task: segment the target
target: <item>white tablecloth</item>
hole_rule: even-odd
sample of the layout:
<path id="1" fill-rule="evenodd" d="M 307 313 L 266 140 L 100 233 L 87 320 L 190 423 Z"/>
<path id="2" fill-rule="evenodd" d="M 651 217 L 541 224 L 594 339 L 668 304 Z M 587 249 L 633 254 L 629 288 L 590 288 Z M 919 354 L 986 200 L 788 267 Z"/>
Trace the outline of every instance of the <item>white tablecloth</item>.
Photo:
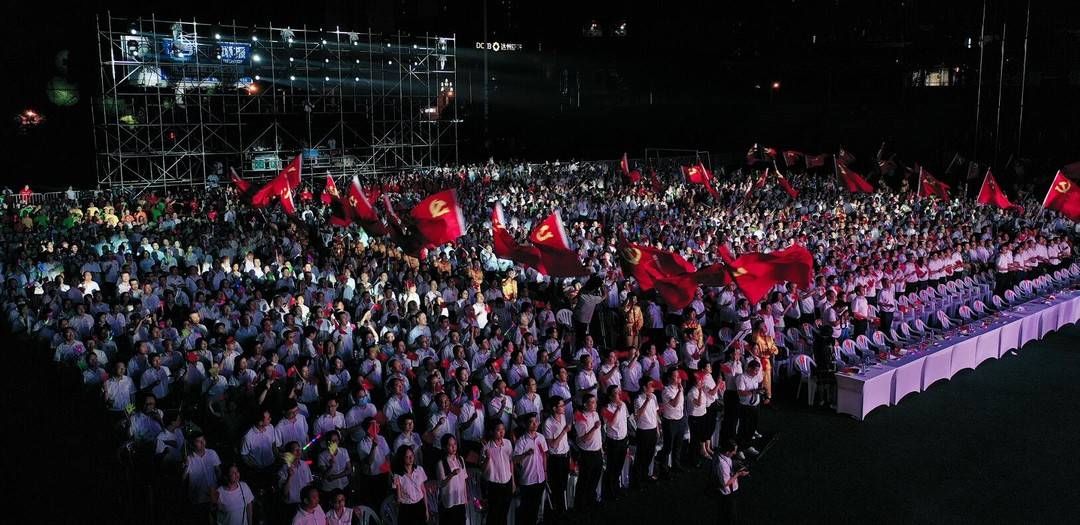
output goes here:
<path id="1" fill-rule="evenodd" d="M 865 369 L 860 373 L 852 374 L 840 372 L 836 374 L 838 390 L 837 412 L 851 415 L 861 421 L 874 407 L 896 405 L 906 395 L 924 390 L 937 381 L 950 378 L 962 369 L 973 369 L 988 359 L 999 358 L 1011 350 L 1018 349 L 1028 342 L 1039 339 L 1057 329 L 1080 320 L 1080 290 L 1060 293 L 1053 301 L 1040 298 L 1003 312 L 986 327 L 979 320 L 969 325 L 970 334 L 956 335 L 924 350 Z"/>

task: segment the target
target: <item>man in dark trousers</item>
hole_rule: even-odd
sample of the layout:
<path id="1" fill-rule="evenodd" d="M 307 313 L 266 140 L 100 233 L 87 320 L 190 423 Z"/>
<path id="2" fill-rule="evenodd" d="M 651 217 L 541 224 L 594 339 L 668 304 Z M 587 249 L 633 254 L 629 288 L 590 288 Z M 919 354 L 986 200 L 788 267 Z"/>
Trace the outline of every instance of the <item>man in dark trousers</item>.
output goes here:
<path id="1" fill-rule="evenodd" d="M 714 458 L 713 471 L 717 484 L 717 503 L 718 513 L 716 523 L 720 525 L 728 525 L 737 523 L 737 511 L 736 496 L 739 489 L 739 479 L 749 473 L 746 469 L 733 465 L 733 459 L 737 452 L 737 443 L 733 440 L 727 440 L 722 443 L 719 452 Z"/>

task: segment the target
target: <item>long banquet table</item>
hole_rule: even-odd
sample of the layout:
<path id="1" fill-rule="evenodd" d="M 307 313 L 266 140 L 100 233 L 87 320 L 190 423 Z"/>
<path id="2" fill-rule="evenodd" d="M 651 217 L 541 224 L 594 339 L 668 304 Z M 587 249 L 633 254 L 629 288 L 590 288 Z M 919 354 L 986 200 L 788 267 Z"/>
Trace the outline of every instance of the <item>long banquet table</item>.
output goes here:
<path id="1" fill-rule="evenodd" d="M 939 380 L 948 379 L 963 369 L 973 369 L 988 359 L 1000 358 L 1007 353 L 1062 327 L 1080 320 L 1080 290 L 1067 290 L 1048 297 L 1041 297 L 971 322 L 944 339 L 939 339 L 923 348 L 918 347 L 899 358 L 892 356 L 885 362 L 859 368 L 858 372 L 836 372 L 838 394 L 836 412 L 851 415 L 860 421 L 876 407 L 896 405 L 906 395 L 923 391 Z"/>

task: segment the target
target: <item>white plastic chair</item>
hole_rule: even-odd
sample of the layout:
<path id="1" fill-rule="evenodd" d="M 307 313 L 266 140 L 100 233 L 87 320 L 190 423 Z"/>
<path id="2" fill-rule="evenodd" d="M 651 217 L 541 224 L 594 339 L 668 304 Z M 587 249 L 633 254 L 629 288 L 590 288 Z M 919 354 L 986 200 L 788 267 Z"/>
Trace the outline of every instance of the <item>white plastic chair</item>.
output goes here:
<path id="1" fill-rule="evenodd" d="M 396 525 L 397 521 L 398 506 L 395 496 L 389 496 L 380 504 L 380 515 L 382 519 L 382 523 L 385 525 Z"/>
<path id="2" fill-rule="evenodd" d="M 933 333 L 921 319 L 916 319 L 914 322 L 912 327 L 913 331 L 923 337 L 925 337 Z"/>
<path id="3" fill-rule="evenodd" d="M 966 323 L 972 321 L 975 317 L 972 309 L 966 305 L 961 305 L 958 311 L 958 314 L 962 320 Z"/>
<path id="4" fill-rule="evenodd" d="M 808 406 L 813 406 L 814 399 L 817 386 L 813 371 L 816 366 L 815 361 L 809 356 L 805 354 L 799 354 L 793 358 L 793 366 L 799 372 L 800 378 L 796 393 L 796 400 L 798 399 L 804 384 L 807 388 Z"/>
<path id="5" fill-rule="evenodd" d="M 870 339 L 866 336 L 861 334 L 856 337 L 855 342 L 855 347 L 858 351 L 864 355 L 871 352 L 870 347 Z"/>
<path id="6" fill-rule="evenodd" d="M 360 525 L 382 525 L 382 521 L 374 510 L 366 506 L 361 505 L 353 508 L 359 520 Z"/>
<path id="7" fill-rule="evenodd" d="M 1013 304 L 1017 302 L 1019 298 L 1017 294 L 1014 290 L 1010 289 L 1004 292 L 1004 298 L 1009 304 Z"/>
<path id="8" fill-rule="evenodd" d="M 875 331 L 870 338 L 870 342 L 872 346 L 881 351 L 888 349 L 888 344 L 884 332 L 880 331 Z"/>
<path id="9" fill-rule="evenodd" d="M 953 324 L 947 314 L 943 310 L 940 310 L 936 313 L 936 317 L 943 330 L 947 330 L 951 328 Z"/>
<path id="10" fill-rule="evenodd" d="M 846 362 L 853 363 L 858 362 L 859 358 L 856 352 L 856 346 L 854 341 L 850 339 L 845 339 L 840 346 L 840 352 L 842 356 L 842 360 Z"/>
<path id="11" fill-rule="evenodd" d="M 991 303 L 993 304 L 995 310 L 1000 310 L 1006 307 L 1006 303 L 1001 297 L 997 295 L 993 295 L 991 299 Z"/>

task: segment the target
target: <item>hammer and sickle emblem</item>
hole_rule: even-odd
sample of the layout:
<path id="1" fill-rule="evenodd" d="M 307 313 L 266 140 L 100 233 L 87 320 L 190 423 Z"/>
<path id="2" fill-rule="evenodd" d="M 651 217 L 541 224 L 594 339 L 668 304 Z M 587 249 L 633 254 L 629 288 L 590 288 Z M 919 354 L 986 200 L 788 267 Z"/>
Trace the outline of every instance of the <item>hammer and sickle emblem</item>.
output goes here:
<path id="1" fill-rule="evenodd" d="M 280 197 L 283 199 L 291 199 L 292 197 L 292 193 L 290 188 L 286 188 L 280 193 Z"/>
<path id="2" fill-rule="evenodd" d="M 1055 186 L 1055 190 L 1063 194 L 1068 192 L 1071 188 L 1071 183 L 1068 181 L 1059 181 Z"/>
<path id="3" fill-rule="evenodd" d="M 628 247 L 621 250 L 621 254 L 624 259 L 631 264 L 636 265 L 640 262 L 642 255 L 641 250 L 636 248 Z"/>
<path id="4" fill-rule="evenodd" d="M 741 267 L 737 268 L 733 275 L 735 276 L 733 277 L 739 277 L 745 275 L 749 273 L 746 269 L 745 267 Z"/>
<path id="5" fill-rule="evenodd" d="M 450 212 L 448 205 L 444 200 L 438 199 L 440 200 L 434 200 L 429 206 L 428 210 L 432 217 L 435 218 L 440 217 Z"/>
<path id="6" fill-rule="evenodd" d="M 535 237 L 538 242 L 542 242 L 552 238 L 554 235 L 550 230 L 549 226 L 545 224 L 538 229 Z"/>
<path id="7" fill-rule="evenodd" d="M 358 204 L 356 197 L 352 195 L 350 195 L 348 199 L 350 204 L 354 207 Z"/>

